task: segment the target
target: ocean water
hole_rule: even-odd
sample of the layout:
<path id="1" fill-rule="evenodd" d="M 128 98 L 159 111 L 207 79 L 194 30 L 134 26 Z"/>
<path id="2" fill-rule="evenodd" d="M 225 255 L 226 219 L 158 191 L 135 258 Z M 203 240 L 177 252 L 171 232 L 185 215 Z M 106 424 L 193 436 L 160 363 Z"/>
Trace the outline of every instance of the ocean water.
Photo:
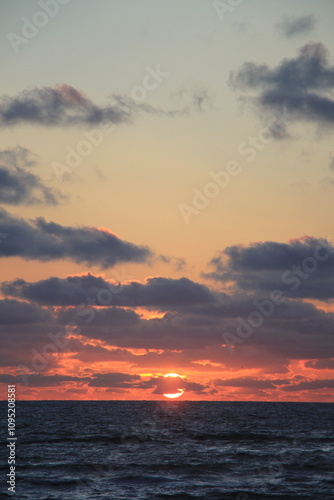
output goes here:
<path id="1" fill-rule="evenodd" d="M 92 500 L 164 500 L 198 499 L 217 500 L 293 499 L 334 500 L 334 404 L 321 403 L 194 402 L 178 400 L 164 402 L 128 401 L 93 401 L 79 402 L 69 401 L 17 402 L 17 440 L 16 444 L 17 472 L 16 494 L 7 496 L 6 477 L 8 470 L 5 442 L 1 448 L 1 473 L 2 477 L 1 498 L 15 498 L 19 500 Z M 1 402 L 2 429 L 6 430 L 6 402 Z"/>

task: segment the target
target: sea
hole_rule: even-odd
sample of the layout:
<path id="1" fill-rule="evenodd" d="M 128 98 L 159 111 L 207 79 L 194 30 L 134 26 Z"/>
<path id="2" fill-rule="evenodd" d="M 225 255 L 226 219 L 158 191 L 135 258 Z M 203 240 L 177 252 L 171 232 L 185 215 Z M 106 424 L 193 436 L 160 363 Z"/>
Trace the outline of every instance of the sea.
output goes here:
<path id="1" fill-rule="evenodd" d="M 1 402 L 1 425 L 4 432 L 1 449 L 1 499 L 12 498 L 19 500 L 179 500 L 258 500 L 273 499 L 334 500 L 334 403 L 237 402 L 186 401 L 178 399 L 162 401 L 16 401 L 16 484 L 15 495 L 7 491 L 6 476 L 8 472 L 6 438 L 6 402 Z"/>

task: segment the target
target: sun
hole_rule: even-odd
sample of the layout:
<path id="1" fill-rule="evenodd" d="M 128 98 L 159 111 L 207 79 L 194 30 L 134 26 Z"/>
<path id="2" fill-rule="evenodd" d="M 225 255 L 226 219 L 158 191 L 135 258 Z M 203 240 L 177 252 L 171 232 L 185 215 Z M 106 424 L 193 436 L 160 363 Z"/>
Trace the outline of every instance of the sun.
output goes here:
<path id="1" fill-rule="evenodd" d="M 177 388 L 177 392 L 169 393 L 164 393 L 163 395 L 167 398 L 174 399 L 179 397 L 183 395 L 185 391 L 185 389 L 181 388 Z M 180 379 L 180 383 L 183 379 L 182 376 L 179 375 L 175 373 L 169 373 L 165 375 L 164 374 L 164 378 L 176 378 Z"/>

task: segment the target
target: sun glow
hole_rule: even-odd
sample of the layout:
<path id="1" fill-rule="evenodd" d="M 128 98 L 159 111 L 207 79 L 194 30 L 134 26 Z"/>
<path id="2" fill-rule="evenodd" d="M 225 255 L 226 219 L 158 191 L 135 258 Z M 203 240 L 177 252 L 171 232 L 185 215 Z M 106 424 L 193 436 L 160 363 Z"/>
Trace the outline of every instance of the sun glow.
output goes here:
<path id="1" fill-rule="evenodd" d="M 185 391 L 183 389 L 182 392 L 177 393 L 173 394 L 163 394 L 165 397 L 173 399 L 180 397 Z"/>

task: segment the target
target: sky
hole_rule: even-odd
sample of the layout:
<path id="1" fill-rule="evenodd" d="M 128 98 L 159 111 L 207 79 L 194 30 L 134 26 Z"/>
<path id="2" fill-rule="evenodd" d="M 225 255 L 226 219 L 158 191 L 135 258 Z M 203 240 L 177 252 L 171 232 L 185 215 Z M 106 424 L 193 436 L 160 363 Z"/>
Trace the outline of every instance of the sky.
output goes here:
<path id="1" fill-rule="evenodd" d="M 0 339 L 0 397 L 7 398 L 7 384 L 16 384 L 19 399 L 158 400 L 166 393 L 182 392 L 182 400 L 334 401 L 334 236 L 332 230 L 334 179 L 334 68 L 333 1 L 252 0 L 97 0 L 2 0 L 0 7 L 2 79 L 0 93 Z M 180 377 L 163 377 L 172 372 Z"/>

